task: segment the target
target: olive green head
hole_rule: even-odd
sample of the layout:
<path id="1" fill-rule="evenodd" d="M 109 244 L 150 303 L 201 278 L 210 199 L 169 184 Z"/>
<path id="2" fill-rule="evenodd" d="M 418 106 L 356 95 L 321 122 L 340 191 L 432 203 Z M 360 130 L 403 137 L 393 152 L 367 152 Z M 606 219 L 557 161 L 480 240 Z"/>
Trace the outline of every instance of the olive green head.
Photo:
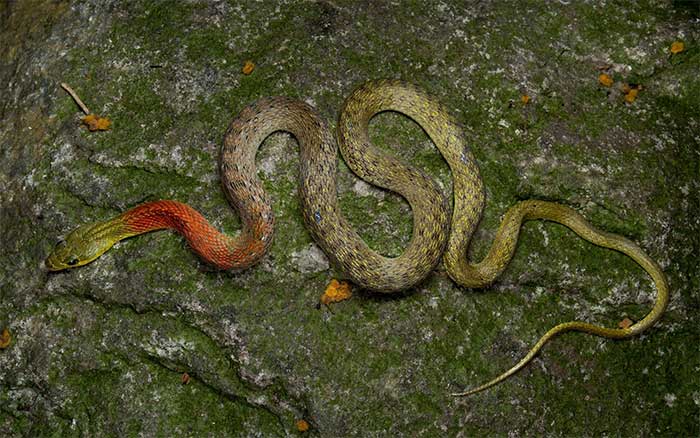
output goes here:
<path id="1" fill-rule="evenodd" d="M 58 271 L 84 265 L 91 262 L 100 256 L 114 245 L 120 239 L 115 230 L 113 225 L 109 222 L 98 222 L 83 225 L 77 228 L 67 235 L 63 240 L 59 241 L 54 249 L 45 262 L 46 267 L 51 271 Z"/>

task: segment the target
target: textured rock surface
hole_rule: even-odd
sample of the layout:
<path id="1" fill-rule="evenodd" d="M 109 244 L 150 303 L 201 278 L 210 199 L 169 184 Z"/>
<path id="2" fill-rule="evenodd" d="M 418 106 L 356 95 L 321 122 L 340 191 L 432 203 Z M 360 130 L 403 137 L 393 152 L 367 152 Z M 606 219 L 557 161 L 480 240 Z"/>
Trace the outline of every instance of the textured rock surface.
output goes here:
<path id="1" fill-rule="evenodd" d="M 699 383 L 698 179 L 700 60 L 698 5 L 691 2 L 469 2 L 362 2 L 90 1 L 22 0 L 0 2 L 0 326 L 11 329 L 12 346 L 0 352 L 0 434 L 4 436 L 72 435 L 93 436 L 155 435 L 270 436 L 296 434 L 295 420 L 304 418 L 318 436 L 555 435 L 698 435 Z M 587 245 L 559 225 L 527 223 L 515 259 L 498 283 L 484 292 L 457 288 L 439 269 L 420 287 L 390 299 L 361 293 L 329 310 L 314 308 L 333 272 L 304 229 L 296 196 L 297 146 L 285 133 L 271 136 L 259 153 L 260 174 L 274 197 L 279 229 L 275 244 L 263 263 L 242 274 L 212 272 L 187 250 L 182 238 L 163 231 L 125 241 L 94 264 L 49 276 L 41 264 L 59 236 L 85 221 L 107 218 L 146 199 L 174 198 L 194 205 L 223 230 L 234 234 L 239 224 L 219 188 L 218 148 L 229 119 L 245 105 L 262 96 L 280 94 L 306 99 L 333 122 L 344 97 L 363 80 L 381 77 L 410 79 L 440 98 L 464 125 L 478 157 L 488 192 L 488 205 L 473 248 L 475 258 L 485 253 L 501 214 L 518 200 L 533 197 L 558 201 L 576 208 L 600 228 L 629 236 L 656 258 L 668 274 L 673 293 L 669 311 L 655 328 L 633 340 L 614 342 L 574 333 L 557 339 L 523 372 L 487 393 L 456 400 L 447 393 L 487 381 L 511 365 L 554 323 L 576 318 L 614 326 L 625 317 L 641 319 L 655 297 L 644 271 L 622 256 Z M 360 183 L 341 165 L 339 196 L 344 210 L 371 246 L 389 255 L 397 255 L 410 238 L 410 208 L 398 197 Z M 430 172 L 449 190 L 449 170 L 423 132 L 404 117 L 383 113 L 372 123 L 372 139 Z M 92 110 L 113 120 L 111 131 L 90 134 L 79 125 L 79 111 L 59 83 L 68 82 Z M 625 103 L 621 85 L 626 82 L 644 86 L 635 103 Z M 597 83 L 600 67 L 607 67 L 616 83 L 609 89 Z M 668 49 L 674 40 L 685 41 L 686 51 L 671 57 Z M 250 76 L 240 74 L 247 58 L 258 65 Z"/>

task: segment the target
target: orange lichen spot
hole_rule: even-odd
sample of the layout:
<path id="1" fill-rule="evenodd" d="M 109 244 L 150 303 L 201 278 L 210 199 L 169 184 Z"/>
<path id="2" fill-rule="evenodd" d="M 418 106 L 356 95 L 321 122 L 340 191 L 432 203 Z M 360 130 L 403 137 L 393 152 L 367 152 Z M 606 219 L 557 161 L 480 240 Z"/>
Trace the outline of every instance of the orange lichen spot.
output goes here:
<path id="1" fill-rule="evenodd" d="M 11 343 L 11 335 L 8 328 L 4 328 L 1 334 L 0 335 L 0 349 L 4 349 L 8 347 Z"/>
<path id="2" fill-rule="evenodd" d="M 606 87 L 608 87 L 612 86 L 613 82 L 613 81 L 612 77 L 605 73 L 601 73 L 598 78 L 600 84 Z"/>
<path id="3" fill-rule="evenodd" d="M 521 97 L 521 103 L 525 105 L 529 103 L 531 99 L 529 95 L 525 94 L 524 93 Z"/>
<path id="4" fill-rule="evenodd" d="M 87 126 L 90 131 L 104 131 L 109 129 L 111 125 L 111 121 L 107 118 L 102 117 L 94 114 L 89 114 L 81 118 L 83 124 Z"/>
<path id="5" fill-rule="evenodd" d="M 641 85 L 631 84 L 625 84 L 623 87 L 624 98 L 627 103 L 633 103 L 636 99 L 638 95 L 639 91 L 641 91 L 642 87 Z"/>
<path id="6" fill-rule="evenodd" d="M 188 373 L 183 373 L 181 377 L 181 382 L 183 385 L 187 385 L 190 381 L 190 377 Z"/>
<path id="7" fill-rule="evenodd" d="M 670 48 L 670 52 L 675 55 L 676 54 L 683 52 L 685 48 L 683 42 L 681 41 L 677 41 L 673 42 Z"/>
<path id="8" fill-rule="evenodd" d="M 638 94 L 638 89 L 631 89 L 629 93 L 625 94 L 625 101 L 629 103 L 633 103 L 636 99 Z"/>
<path id="9" fill-rule="evenodd" d="M 255 64 L 250 60 L 246 60 L 241 70 L 244 75 L 249 75 L 252 73 L 255 68 Z"/>
<path id="10" fill-rule="evenodd" d="M 327 306 L 332 303 L 336 303 L 347 299 L 352 296 L 350 283 L 345 281 L 340 281 L 333 279 L 328 285 L 324 293 L 320 299 L 320 303 Z"/>
<path id="11" fill-rule="evenodd" d="M 306 432 L 308 431 L 310 427 L 308 423 L 308 422 L 303 419 L 299 419 L 295 421 L 295 425 L 298 431 L 301 432 Z"/>
<path id="12" fill-rule="evenodd" d="M 627 329 L 628 328 L 633 324 L 633 321 L 630 319 L 626 317 L 618 323 L 619 328 L 623 329 Z"/>

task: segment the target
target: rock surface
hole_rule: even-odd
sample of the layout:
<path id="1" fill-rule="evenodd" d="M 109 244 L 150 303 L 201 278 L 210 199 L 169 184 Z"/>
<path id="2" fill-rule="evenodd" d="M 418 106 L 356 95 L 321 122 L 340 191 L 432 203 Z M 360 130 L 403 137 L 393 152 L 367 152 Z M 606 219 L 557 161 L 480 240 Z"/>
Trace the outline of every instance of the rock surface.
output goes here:
<path id="1" fill-rule="evenodd" d="M 305 419 L 316 436 L 415 436 L 556 435 L 697 436 L 700 402 L 697 256 L 700 249 L 699 201 L 700 11 L 694 2 L 456 2 L 320 1 L 314 2 L 95 0 L 90 1 L 18 0 L 0 2 L 0 328 L 9 328 L 12 344 L 0 352 L 0 436 L 272 436 L 300 434 L 296 420 Z M 489 200 L 472 252 L 475 259 L 486 252 L 502 213 L 521 198 L 551 199 L 576 208 L 601 229 L 625 235 L 638 243 L 665 268 L 673 291 L 670 307 L 660 323 L 638 338 L 616 342 L 574 333 L 554 340 L 525 370 L 492 390 L 465 399 L 448 394 L 488 380 L 514 364 L 551 325 L 575 318 L 614 327 L 626 317 L 638 321 L 649 309 L 656 293 L 644 271 L 623 256 L 588 245 L 559 225 L 528 222 L 513 263 L 494 286 L 483 292 L 456 287 L 440 268 L 418 288 L 392 298 L 361 293 L 329 310 L 314 308 L 333 272 L 304 228 L 297 196 L 297 144 L 286 134 L 273 134 L 258 154 L 260 174 L 273 196 L 278 225 L 275 245 L 260 265 L 240 274 L 214 272 L 188 251 L 181 237 L 163 231 L 127 240 L 92 264 L 67 272 L 48 274 L 42 263 L 59 237 L 83 222 L 106 219 L 145 200 L 171 198 L 192 204 L 221 229 L 234 234 L 240 225 L 221 191 L 217 169 L 218 147 L 231 116 L 262 95 L 286 95 L 312 102 L 332 124 L 345 96 L 365 80 L 383 77 L 407 78 L 437 96 L 465 127 L 479 161 Z M 411 237 L 411 211 L 402 199 L 361 183 L 341 164 L 338 190 L 344 212 L 372 247 L 388 255 L 398 255 Z M 401 115 L 381 114 L 371 125 L 371 139 L 434 175 L 447 190 L 451 186 L 448 168 L 422 130 Z M 94 112 L 112 119 L 110 131 L 92 133 L 80 126 L 80 110 L 59 85 L 68 82 Z M 637 99 L 626 103 L 624 84 L 641 85 Z M 605 71 L 614 81 L 611 87 L 602 86 L 597 76 Z M 249 76 L 240 71 L 247 59 L 257 65 Z M 684 41 L 685 51 L 671 55 L 672 42 Z"/>

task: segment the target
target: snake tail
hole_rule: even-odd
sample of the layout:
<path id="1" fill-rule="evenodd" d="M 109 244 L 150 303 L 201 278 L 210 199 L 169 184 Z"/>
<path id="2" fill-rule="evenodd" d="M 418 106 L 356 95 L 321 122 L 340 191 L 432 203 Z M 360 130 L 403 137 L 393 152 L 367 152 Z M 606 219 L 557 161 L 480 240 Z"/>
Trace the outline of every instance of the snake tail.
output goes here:
<path id="1" fill-rule="evenodd" d="M 644 318 L 627 328 L 619 329 L 607 328 L 584 322 L 574 321 L 558 324 L 544 334 L 522 359 L 511 368 L 487 383 L 466 391 L 451 394 L 455 396 L 468 396 L 485 390 L 503 381 L 520 370 L 531 361 L 548 341 L 559 334 L 570 331 L 576 331 L 612 339 L 623 339 L 639 334 L 653 325 L 658 321 L 668 305 L 669 299 L 669 288 L 666 277 L 659 265 L 634 243 L 622 236 L 598 230 L 592 226 L 578 213 L 563 205 L 545 201 L 528 200 L 521 202 L 510 209 L 506 214 L 498 230 L 493 244 L 488 254 L 480 264 L 490 267 L 482 272 L 484 281 L 493 280 L 505 266 L 492 262 L 496 260 L 511 259 L 521 224 L 525 220 L 543 219 L 565 225 L 581 237 L 593 244 L 620 252 L 630 257 L 649 274 L 657 290 L 657 297 L 653 307 Z"/>

